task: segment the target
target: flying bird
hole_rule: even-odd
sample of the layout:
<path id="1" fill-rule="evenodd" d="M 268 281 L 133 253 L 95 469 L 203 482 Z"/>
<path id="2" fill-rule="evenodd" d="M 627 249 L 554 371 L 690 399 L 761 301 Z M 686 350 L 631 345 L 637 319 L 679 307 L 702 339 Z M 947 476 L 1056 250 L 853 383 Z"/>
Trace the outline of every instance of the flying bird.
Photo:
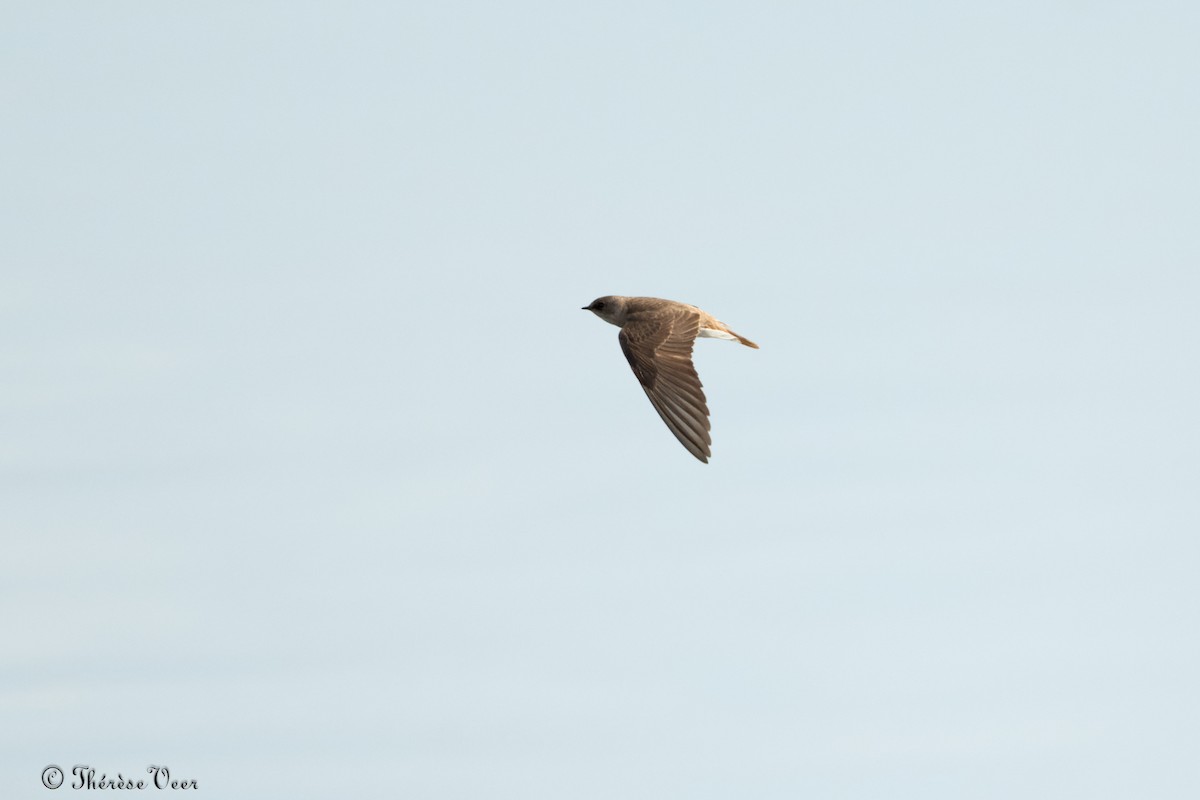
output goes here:
<path id="1" fill-rule="evenodd" d="M 693 346 L 697 336 L 737 341 L 746 346 L 758 349 L 758 345 L 734 332 L 727 325 L 695 306 L 663 299 L 644 297 L 603 296 L 584 307 L 605 321 L 621 328 L 619 339 L 623 351 L 633 371 L 655 409 L 674 435 L 693 456 L 706 464 L 711 454 L 711 445 L 709 413 L 701 383 L 692 361 Z"/>

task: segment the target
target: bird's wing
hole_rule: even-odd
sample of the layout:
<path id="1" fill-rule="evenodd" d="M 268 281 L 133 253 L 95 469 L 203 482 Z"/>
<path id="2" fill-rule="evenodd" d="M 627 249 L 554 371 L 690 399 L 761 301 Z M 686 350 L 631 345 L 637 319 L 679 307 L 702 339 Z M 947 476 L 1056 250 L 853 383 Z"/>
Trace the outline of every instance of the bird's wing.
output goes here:
<path id="1" fill-rule="evenodd" d="M 670 430 L 689 452 L 703 462 L 707 462 L 711 452 L 709 413 L 701 383 L 692 361 L 693 345 L 699 330 L 699 313 L 684 307 L 672 314 L 656 314 L 653 318 L 633 319 L 624 325 L 618 337 L 625 355 L 652 404 Z"/>

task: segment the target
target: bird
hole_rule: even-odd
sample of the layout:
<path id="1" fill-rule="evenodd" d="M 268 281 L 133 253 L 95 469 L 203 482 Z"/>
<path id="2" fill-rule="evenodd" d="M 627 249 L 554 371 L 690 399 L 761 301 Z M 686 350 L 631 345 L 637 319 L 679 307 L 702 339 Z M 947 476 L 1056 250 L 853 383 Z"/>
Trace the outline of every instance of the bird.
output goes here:
<path id="1" fill-rule="evenodd" d="M 680 443 L 698 460 L 706 464 L 711 456 L 711 444 L 709 412 L 701 382 L 692 361 L 693 344 L 698 336 L 736 341 L 750 348 L 759 349 L 758 345 L 733 331 L 724 323 L 694 305 L 652 297 L 603 296 L 582 308 L 621 329 L 618 337 L 622 349 L 634 373 L 654 408 Z"/>

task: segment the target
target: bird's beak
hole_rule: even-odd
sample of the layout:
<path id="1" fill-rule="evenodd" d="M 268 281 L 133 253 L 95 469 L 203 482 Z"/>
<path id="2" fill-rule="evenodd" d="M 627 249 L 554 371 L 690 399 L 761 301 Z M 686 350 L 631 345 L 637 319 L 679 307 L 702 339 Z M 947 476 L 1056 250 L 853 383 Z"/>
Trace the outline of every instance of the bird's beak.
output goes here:
<path id="1" fill-rule="evenodd" d="M 581 307 L 581 310 L 590 310 L 590 307 Z"/>

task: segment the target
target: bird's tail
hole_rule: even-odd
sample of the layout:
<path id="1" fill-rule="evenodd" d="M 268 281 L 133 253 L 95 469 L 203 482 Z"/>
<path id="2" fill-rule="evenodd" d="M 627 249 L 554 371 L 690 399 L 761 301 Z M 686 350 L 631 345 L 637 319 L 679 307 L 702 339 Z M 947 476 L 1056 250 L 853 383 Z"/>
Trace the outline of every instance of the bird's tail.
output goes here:
<path id="1" fill-rule="evenodd" d="M 715 320 L 711 320 L 706 324 L 701 326 L 698 332 L 697 336 L 727 340 L 735 340 L 746 346 L 756 349 L 760 349 L 757 344 L 739 335 L 723 323 Z"/>
<path id="2" fill-rule="evenodd" d="M 735 332 L 729 331 L 740 343 L 750 348 L 759 349 L 758 345 L 752 341 L 743 337 Z"/>

